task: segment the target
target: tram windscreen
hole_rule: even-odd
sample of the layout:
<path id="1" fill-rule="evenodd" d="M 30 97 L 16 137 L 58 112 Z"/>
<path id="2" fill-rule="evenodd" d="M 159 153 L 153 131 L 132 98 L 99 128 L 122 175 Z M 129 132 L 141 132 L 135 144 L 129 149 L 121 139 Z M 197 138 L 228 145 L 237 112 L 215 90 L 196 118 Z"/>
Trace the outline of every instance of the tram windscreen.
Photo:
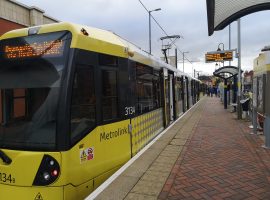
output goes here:
<path id="1" fill-rule="evenodd" d="M 58 32 L 8 39 L 0 41 L 0 120 L 1 124 L 0 129 L 0 148 L 30 150 L 53 150 L 56 146 L 56 139 L 57 109 L 62 75 L 65 64 L 67 49 L 67 44 L 70 39 L 70 33 L 66 31 Z"/>

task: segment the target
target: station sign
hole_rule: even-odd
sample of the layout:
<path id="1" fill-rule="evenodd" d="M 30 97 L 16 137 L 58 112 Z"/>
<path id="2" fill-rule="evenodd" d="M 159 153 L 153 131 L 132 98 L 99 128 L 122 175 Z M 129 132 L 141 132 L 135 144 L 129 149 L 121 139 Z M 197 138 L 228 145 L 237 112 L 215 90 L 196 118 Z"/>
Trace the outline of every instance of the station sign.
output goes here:
<path id="1" fill-rule="evenodd" d="M 205 55 L 205 61 L 206 63 L 215 62 L 232 61 L 233 59 L 233 50 L 227 50 L 223 51 L 219 51 L 207 52 Z"/>

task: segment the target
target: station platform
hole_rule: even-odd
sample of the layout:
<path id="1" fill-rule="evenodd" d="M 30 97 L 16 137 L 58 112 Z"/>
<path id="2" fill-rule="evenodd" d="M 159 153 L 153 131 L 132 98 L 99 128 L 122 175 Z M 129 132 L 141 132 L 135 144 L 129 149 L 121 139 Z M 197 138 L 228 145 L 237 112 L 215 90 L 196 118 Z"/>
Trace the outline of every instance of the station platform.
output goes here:
<path id="1" fill-rule="evenodd" d="M 219 98 L 213 97 L 204 97 L 180 119 L 167 129 L 165 133 L 160 137 L 145 151 L 125 169 L 120 173 L 106 182 L 102 186 L 92 193 L 87 199 L 107 200 L 118 200 L 122 199 L 129 200 L 141 200 L 167 199 L 171 200 L 178 199 L 212 199 L 216 200 L 223 199 L 270 199 L 270 150 L 260 147 L 264 144 L 262 136 L 249 134 L 253 131 L 249 128 L 250 122 L 243 120 L 237 120 L 235 113 L 231 113 L 229 109 L 225 110 Z"/>

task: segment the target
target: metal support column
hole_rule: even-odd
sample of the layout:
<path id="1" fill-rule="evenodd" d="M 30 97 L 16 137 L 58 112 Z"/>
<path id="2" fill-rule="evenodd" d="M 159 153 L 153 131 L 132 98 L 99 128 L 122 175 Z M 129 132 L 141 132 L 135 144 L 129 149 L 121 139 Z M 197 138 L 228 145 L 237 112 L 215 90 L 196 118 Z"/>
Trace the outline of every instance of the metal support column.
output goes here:
<path id="1" fill-rule="evenodd" d="M 229 51 L 231 48 L 231 24 L 229 24 Z M 229 61 L 229 66 L 231 66 L 231 61 Z"/>
<path id="2" fill-rule="evenodd" d="M 252 101 L 252 117 L 253 133 L 256 134 L 257 134 L 257 126 L 258 128 L 257 119 L 257 78 L 253 78 L 253 86 Z"/>
<path id="3" fill-rule="evenodd" d="M 263 130 L 265 137 L 265 145 L 262 147 L 269 149 L 270 147 L 270 117 L 268 116 L 267 115 L 264 121 L 264 130 Z"/>
<path id="4" fill-rule="evenodd" d="M 234 76 L 233 79 L 234 83 L 233 92 L 233 103 L 236 103 L 237 99 L 237 76 Z"/>
<path id="5" fill-rule="evenodd" d="M 224 79 L 224 109 L 227 109 L 227 79 Z"/>
<path id="6" fill-rule="evenodd" d="M 151 11 L 148 11 L 149 17 L 149 52 L 151 55 Z"/>
<path id="7" fill-rule="evenodd" d="M 241 96 L 241 24 L 240 19 L 237 20 L 238 28 L 238 90 L 237 107 L 238 115 L 238 119 L 242 119 L 242 110 L 240 102 Z"/>
<path id="8" fill-rule="evenodd" d="M 178 66 L 177 59 L 178 61 L 177 55 L 178 57 L 177 52 L 177 48 L 175 48 L 175 66 L 177 70 Z"/>
<path id="9" fill-rule="evenodd" d="M 257 126 L 258 128 L 257 119 L 257 111 L 256 107 L 253 107 L 252 118 L 253 132 L 255 134 L 257 134 Z"/>

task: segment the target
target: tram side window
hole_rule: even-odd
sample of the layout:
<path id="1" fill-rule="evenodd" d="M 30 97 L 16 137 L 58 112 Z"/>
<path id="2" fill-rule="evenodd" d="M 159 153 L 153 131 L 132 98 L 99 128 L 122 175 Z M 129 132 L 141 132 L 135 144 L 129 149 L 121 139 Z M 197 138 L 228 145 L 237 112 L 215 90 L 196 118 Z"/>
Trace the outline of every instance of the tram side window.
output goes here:
<path id="1" fill-rule="evenodd" d="M 96 126 L 96 100 L 94 86 L 94 71 L 93 67 L 87 66 L 77 66 L 74 79 L 73 86 L 72 96 L 71 109 L 71 119 L 70 123 L 71 131 L 71 138 L 72 142 L 75 142 L 81 138 Z"/>
<path id="2" fill-rule="evenodd" d="M 118 65 L 118 61 L 117 57 L 109 55 L 103 54 L 99 54 L 99 64 L 105 66 L 112 66 L 114 67 Z"/>
<path id="3" fill-rule="evenodd" d="M 2 104 L 2 90 L 0 90 L 0 123 L 3 123 L 3 117 Z"/>
<path id="4" fill-rule="evenodd" d="M 137 102 L 138 100 L 137 107 L 137 113 L 142 114 L 150 111 L 160 107 L 161 99 L 160 82 L 156 72 L 151 68 L 137 63 L 136 70 L 136 84 Z"/>
<path id="5" fill-rule="evenodd" d="M 181 101 L 182 97 L 182 93 L 181 95 L 182 91 L 182 88 L 180 78 L 177 78 L 175 82 L 175 89 L 176 93 L 175 97 L 177 102 Z"/>
<path id="6" fill-rule="evenodd" d="M 117 85 L 117 71 L 113 70 L 103 70 L 102 73 L 102 115 L 103 121 L 106 121 L 116 119 L 118 116 L 118 104 Z"/>

